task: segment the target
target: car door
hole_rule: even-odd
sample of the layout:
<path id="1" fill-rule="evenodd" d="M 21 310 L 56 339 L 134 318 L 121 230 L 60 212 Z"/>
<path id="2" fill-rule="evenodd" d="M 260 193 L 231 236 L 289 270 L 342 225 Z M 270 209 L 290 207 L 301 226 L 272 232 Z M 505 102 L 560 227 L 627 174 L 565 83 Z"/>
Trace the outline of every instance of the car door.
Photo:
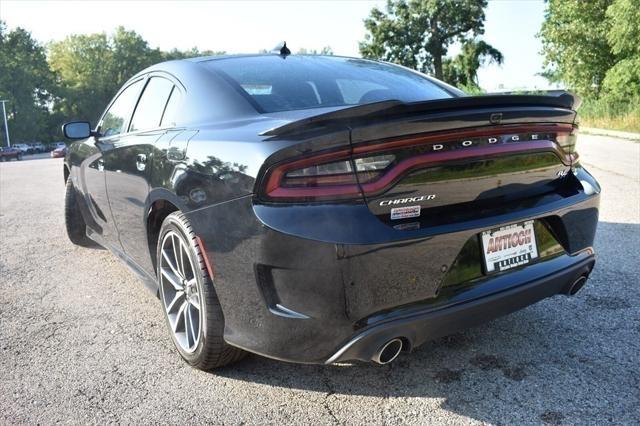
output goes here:
<path id="1" fill-rule="evenodd" d="M 116 145 L 127 126 L 145 79 L 139 79 L 130 83 L 119 92 L 109 105 L 99 121 L 96 131 L 97 136 L 93 136 L 84 142 L 80 148 L 85 154 L 85 159 L 81 166 L 81 183 L 91 217 L 87 222 L 92 231 L 100 237 L 100 242 L 115 250 L 122 251 L 115 222 L 110 207 L 106 189 L 105 168 L 105 160 Z"/>
<path id="2" fill-rule="evenodd" d="M 138 267 L 152 275 L 153 269 L 147 237 L 146 221 L 149 206 L 147 200 L 150 189 L 151 165 L 155 142 L 168 131 L 168 125 L 161 125 L 169 98 L 174 90 L 178 90 L 170 78 L 156 74 L 147 76 L 144 88 L 135 108 L 127 132 L 120 137 L 105 157 L 106 185 L 111 209 L 119 234 L 119 238 L 124 252 Z"/>

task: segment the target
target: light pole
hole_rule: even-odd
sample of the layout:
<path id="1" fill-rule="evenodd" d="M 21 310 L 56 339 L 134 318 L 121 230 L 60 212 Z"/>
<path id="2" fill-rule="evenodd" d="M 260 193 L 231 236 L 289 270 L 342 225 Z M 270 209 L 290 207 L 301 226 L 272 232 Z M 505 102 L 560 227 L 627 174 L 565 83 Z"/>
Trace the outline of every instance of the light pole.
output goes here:
<path id="1" fill-rule="evenodd" d="M 6 100 L 0 100 L 2 104 L 4 123 L 5 132 L 7 143 L 7 147 L 11 146 L 9 135 L 8 125 L 7 121 L 6 112 L 5 106 Z"/>

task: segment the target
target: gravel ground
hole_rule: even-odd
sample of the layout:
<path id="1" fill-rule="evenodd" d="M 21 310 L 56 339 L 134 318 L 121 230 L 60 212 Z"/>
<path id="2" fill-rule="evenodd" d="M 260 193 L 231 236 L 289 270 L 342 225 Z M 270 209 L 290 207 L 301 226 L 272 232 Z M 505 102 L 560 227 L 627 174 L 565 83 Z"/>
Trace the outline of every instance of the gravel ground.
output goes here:
<path id="1" fill-rule="evenodd" d="M 603 186 L 601 218 L 596 247 L 600 258 L 588 284 L 575 298 L 554 297 L 509 316 L 429 344 L 387 366 L 299 366 L 251 356 L 235 366 L 207 374 L 187 367 L 174 350 L 162 319 L 159 301 L 114 257 L 106 251 L 75 248 L 64 235 L 62 160 L 38 159 L 0 164 L 0 423 L 168 423 L 375 424 L 474 423 L 511 424 L 638 424 L 640 420 L 640 297 L 638 293 L 640 238 L 640 144 L 602 137 L 582 136 L 580 143 L 583 161 Z"/>

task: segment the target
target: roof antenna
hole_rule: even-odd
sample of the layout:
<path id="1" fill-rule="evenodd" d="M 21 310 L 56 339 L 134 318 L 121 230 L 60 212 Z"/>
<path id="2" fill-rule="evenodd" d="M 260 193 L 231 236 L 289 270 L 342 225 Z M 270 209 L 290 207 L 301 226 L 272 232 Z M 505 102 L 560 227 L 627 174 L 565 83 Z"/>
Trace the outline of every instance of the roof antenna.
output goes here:
<path id="1" fill-rule="evenodd" d="M 291 52 L 289 48 L 287 47 L 286 42 L 287 41 L 284 41 L 281 47 L 276 46 L 276 48 L 274 48 L 274 51 L 279 51 L 279 55 L 283 57 L 283 58 L 291 54 Z"/>

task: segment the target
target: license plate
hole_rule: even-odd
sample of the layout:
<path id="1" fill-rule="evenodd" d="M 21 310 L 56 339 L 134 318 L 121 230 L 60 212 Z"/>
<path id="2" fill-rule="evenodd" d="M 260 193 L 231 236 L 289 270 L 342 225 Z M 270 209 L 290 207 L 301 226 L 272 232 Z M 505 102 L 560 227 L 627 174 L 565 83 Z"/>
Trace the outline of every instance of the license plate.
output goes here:
<path id="1" fill-rule="evenodd" d="M 493 273 L 500 272 L 530 263 L 534 259 L 538 257 L 533 220 L 522 223 L 509 225 L 488 231 L 482 232 L 482 246 L 485 269 L 487 273 Z"/>

